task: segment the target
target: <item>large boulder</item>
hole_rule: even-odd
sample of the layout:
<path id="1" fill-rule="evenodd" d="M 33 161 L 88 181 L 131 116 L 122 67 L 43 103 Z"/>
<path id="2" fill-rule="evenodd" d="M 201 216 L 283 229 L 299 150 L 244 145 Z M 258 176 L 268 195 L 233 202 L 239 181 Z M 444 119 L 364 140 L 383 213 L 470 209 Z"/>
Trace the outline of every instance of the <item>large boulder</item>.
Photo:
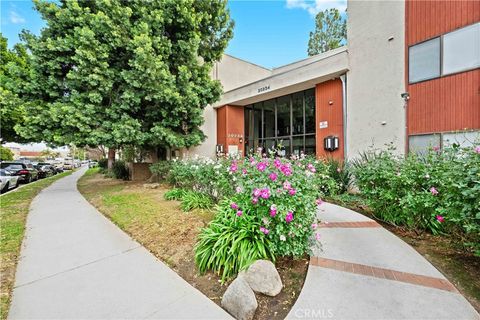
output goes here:
<path id="1" fill-rule="evenodd" d="M 238 320 L 252 320 L 258 306 L 256 298 L 254 293 L 250 287 L 243 277 L 237 277 L 229 286 L 223 296 L 221 303 L 222 307 Z"/>
<path id="2" fill-rule="evenodd" d="M 270 296 L 275 296 L 281 292 L 283 285 L 279 274 L 276 269 L 274 264 L 270 261 L 266 260 L 257 260 L 250 266 L 246 272 L 242 272 L 241 276 L 245 279 L 252 290 L 258 293 L 261 293 Z"/>

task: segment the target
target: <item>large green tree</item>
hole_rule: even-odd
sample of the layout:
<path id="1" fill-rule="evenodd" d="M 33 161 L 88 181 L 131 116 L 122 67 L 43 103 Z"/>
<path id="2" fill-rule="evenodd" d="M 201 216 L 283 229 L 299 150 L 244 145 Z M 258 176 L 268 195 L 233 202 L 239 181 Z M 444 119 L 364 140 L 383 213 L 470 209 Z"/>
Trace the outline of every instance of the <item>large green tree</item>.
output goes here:
<path id="1" fill-rule="evenodd" d="M 232 36 L 233 23 L 230 19 L 225 0 L 198 1 L 194 0 L 99 0 L 91 1 L 63 0 L 58 3 L 35 0 L 35 6 L 47 23 L 40 36 L 24 33 L 23 38 L 32 52 L 33 78 L 31 89 L 32 98 L 43 102 L 29 106 L 26 122 L 20 132 L 27 138 L 38 138 L 57 145 L 73 143 L 78 146 L 88 145 L 93 146 L 101 145 L 113 148 L 129 145 L 148 147 L 164 146 L 189 147 L 201 143 L 205 137 L 200 128 L 203 122 L 203 108 L 219 99 L 221 92 L 221 84 L 210 77 L 213 62 L 218 61 Z"/>
<path id="2" fill-rule="evenodd" d="M 311 56 L 337 48 L 345 44 L 346 42 L 346 19 L 340 14 L 339 9 L 334 8 L 319 12 L 316 16 L 315 21 L 315 29 L 310 35 L 308 45 L 308 55 Z"/>
<path id="3" fill-rule="evenodd" d="M 24 46 L 20 44 L 16 44 L 13 49 L 8 49 L 7 40 L 0 32 L 0 123 L 0 127 L 2 143 L 7 142 L 27 142 L 27 139 L 22 138 L 15 130 L 15 126 L 22 124 L 25 116 L 25 104 L 27 100 L 23 99 L 29 82 L 30 71 L 29 56 Z"/>

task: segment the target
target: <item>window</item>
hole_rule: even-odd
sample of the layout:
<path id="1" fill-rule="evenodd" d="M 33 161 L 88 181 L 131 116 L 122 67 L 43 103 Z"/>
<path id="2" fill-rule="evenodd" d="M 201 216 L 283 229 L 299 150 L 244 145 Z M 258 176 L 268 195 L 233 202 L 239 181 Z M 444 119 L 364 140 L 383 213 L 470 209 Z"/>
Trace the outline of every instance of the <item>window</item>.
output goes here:
<path id="1" fill-rule="evenodd" d="M 436 38 L 414 45 L 409 48 L 409 82 L 413 83 L 459 72 L 474 69 L 480 67 L 480 22 L 472 25 L 456 30 Z"/>
<path id="2" fill-rule="evenodd" d="M 290 135 L 291 132 L 290 127 L 290 96 L 285 96 L 277 99 L 277 136 L 285 136 Z"/>
<path id="3" fill-rule="evenodd" d="M 427 134 L 425 135 L 420 135 L 410 136 L 409 139 L 409 150 L 412 152 L 419 154 L 423 154 L 427 152 L 429 148 L 440 147 L 441 139 L 440 134 Z"/>
<path id="4" fill-rule="evenodd" d="M 444 35 L 443 40 L 443 74 L 449 74 L 475 68 L 480 67 L 480 23 L 472 25 Z"/>
<path id="5" fill-rule="evenodd" d="M 417 82 L 438 77 L 440 76 L 440 38 L 436 38 L 413 46 L 409 48 L 409 79 L 410 83 Z"/>
<path id="6" fill-rule="evenodd" d="M 265 153 L 270 149 L 281 147 L 281 154 L 287 156 L 292 154 L 299 155 L 302 153 L 309 154 L 315 154 L 315 89 L 310 89 L 274 99 L 256 103 L 245 107 L 245 149 L 246 153 L 255 152 L 261 147 Z"/>
<path id="7" fill-rule="evenodd" d="M 303 92 L 299 92 L 292 95 L 292 104 L 293 126 L 292 130 L 294 135 L 299 134 L 303 134 L 304 132 L 304 116 L 303 103 L 304 99 L 303 98 Z"/>

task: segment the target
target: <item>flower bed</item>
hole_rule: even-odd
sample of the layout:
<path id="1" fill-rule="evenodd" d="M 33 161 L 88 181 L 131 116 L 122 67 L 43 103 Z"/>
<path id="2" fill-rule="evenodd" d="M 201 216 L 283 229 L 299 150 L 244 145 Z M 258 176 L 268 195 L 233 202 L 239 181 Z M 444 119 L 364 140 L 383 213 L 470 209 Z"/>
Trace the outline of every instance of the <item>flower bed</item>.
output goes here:
<path id="1" fill-rule="evenodd" d="M 196 248 L 196 262 L 201 272 L 212 270 L 222 275 L 223 280 L 229 279 L 258 259 L 267 259 L 275 261 L 277 257 L 300 257 L 311 252 L 312 246 L 319 245 L 320 236 L 317 231 L 316 212 L 323 196 L 337 192 L 338 188 L 337 183 L 328 175 L 329 167 L 323 162 L 310 158 L 283 159 L 272 157 L 262 157 L 256 156 L 246 159 L 223 159 L 215 160 L 198 158 L 172 162 L 167 179 L 174 187 L 192 190 L 208 195 L 218 203 L 214 220 L 201 232 Z"/>
<path id="2" fill-rule="evenodd" d="M 480 256 L 480 146 L 465 148 L 460 148 L 456 145 L 442 149 L 433 149 L 423 156 L 419 156 L 412 154 L 406 157 L 396 157 L 388 152 L 365 156 L 363 160 L 356 164 L 354 172 L 358 186 L 367 203 L 377 217 L 392 224 L 405 226 L 410 229 L 423 230 L 428 230 L 435 234 L 453 234 L 461 238 L 466 246 L 473 249 Z"/>

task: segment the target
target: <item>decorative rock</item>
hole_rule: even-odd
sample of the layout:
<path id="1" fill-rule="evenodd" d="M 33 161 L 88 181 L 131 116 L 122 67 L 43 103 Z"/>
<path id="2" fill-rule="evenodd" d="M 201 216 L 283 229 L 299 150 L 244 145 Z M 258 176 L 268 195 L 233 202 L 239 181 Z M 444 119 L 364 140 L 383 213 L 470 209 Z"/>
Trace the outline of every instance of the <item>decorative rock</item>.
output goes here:
<path id="1" fill-rule="evenodd" d="M 238 320 L 252 320 L 258 306 L 256 298 L 254 293 L 247 283 L 243 277 L 237 277 L 229 286 L 224 294 L 222 298 L 221 305 L 227 311 Z"/>
<path id="2" fill-rule="evenodd" d="M 266 260 L 257 260 L 250 266 L 246 272 L 241 275 L 245 279 L 252 290 L 258 293 L 261 293 L 270 296 L 275 296 L 281 292 L 283 285 L 279 274 L 276 269 L 274 264 L 270 261 Z"/>
<path id="3" fill-rule="evenodd" d="M 147 183 L 149 184 L 144 184 L 143 187 L 147 189 L 155 189 L 159 187 L 159 183 Z"/>

